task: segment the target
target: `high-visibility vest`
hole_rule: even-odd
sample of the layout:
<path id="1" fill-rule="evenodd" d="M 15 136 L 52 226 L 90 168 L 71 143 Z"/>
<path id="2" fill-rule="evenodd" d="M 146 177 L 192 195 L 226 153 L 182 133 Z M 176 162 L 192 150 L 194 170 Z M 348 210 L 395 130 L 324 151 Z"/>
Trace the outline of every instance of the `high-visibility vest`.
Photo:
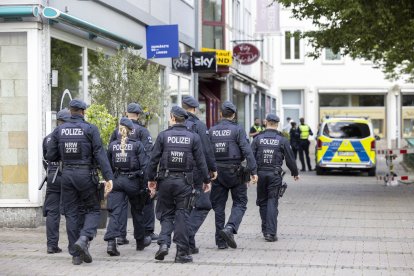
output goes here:
<path id="1" fill-rule="evenodd" d="M 260 132 L 264 130 L 262 126 L 258 126 L 254 125 L 253 126 L 256 131 L 256 132 Z"/>
<path id="2" fill-rule="evenodd" d="M 308 138 L 310 134 L 310 127 L 307 125 L 301 125 L 299 126 L 300 132 L 300 139 L 308 139 Z"/>

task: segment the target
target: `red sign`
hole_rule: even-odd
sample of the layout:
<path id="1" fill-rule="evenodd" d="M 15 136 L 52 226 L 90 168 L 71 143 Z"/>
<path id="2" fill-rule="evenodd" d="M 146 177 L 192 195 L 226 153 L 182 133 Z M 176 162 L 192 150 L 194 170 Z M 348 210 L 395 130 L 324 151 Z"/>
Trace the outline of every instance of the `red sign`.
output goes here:
<path id="1" fill-rule="evenodd" d="M 255 62 L 259 59 L 260 55 L 258 48 L 254 45 L 247 43 L 237 44 L 233 49 L 233 54 L 234 58 L 240 62 L 240 64 L 245 65 L 249 65 Z"/>

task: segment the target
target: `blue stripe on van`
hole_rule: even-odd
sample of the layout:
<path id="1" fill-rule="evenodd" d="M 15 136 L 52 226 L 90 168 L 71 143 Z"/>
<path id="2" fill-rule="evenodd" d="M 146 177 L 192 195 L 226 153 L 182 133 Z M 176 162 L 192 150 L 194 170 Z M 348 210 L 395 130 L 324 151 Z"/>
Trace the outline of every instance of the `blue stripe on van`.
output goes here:
<path id="1" fill-rule="evenodd" d="M 330 162 L 339 148 L 342 143 L 342 140 L 333 140 L 329 145 L 329 146 L 327 150 L 322 158 L 323 162 L 324 161 Z"/>
<path id="2" fill-rule="evenodd" d="M 351 141 L 351 143 L 361 162 L 369 162 L 370 160 L 369 156 L 368 155 L 365 150 L 360 141 Z"/>

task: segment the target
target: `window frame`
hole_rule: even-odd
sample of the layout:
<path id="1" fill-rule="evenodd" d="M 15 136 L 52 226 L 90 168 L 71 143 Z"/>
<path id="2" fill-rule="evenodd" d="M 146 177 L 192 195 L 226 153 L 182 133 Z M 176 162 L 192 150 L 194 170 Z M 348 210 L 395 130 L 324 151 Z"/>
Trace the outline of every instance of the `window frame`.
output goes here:
<path id="1" fill-rule="evenodd" d="M 327 49 L 331 49 L 329 48 L 324 48 L 322 51 L 322 64 L 335 65 L 345 64 L 345 60 L 344 56 L 341 55 L 341 50 L 340 53 L 340 59 L 336 60 L 330 60 L 326 59 L 326 53 Z"/>
<path id="2" fill-rule="evenodd" d="M 294 34 L 296 32 L 303 33 L 303 30 L 299 28 L 289 28 L 291 29 L 286 29 L 282 30 L 281 51 L 281 63 L 296 64 L 304 63 L 304 57 L 305 59 L 304 50 L 304 39 L 299 39 L 299 59 L 295 59 L 294 57 L 295 53 L 295 37 L 292 35 L 290 38 L 290 53 L 292 58 L 286 58 L 286 49 L 285 45 L 286 37 L 286 33 L 289 32 L 290 34 Z"/>
<path id="3" fill-rule="evenodd" d="M 215 21 L 205 20 L 204 17 L 204 2 L 205 0 L 201 1 L 201 15 L 202 25 L 204 26 L 221 27 L 222 29 L 222 49 L 226 49 L 226 30 L 225 21 L 226 13 L 225 15 L 226 10 L 225 8 L 226 4 L 226 0 L 221 0 L 221 21 Z M 203 41 L 203 37 L 204 35 L 202 31 L 202 34 L 201 41 Z"/>

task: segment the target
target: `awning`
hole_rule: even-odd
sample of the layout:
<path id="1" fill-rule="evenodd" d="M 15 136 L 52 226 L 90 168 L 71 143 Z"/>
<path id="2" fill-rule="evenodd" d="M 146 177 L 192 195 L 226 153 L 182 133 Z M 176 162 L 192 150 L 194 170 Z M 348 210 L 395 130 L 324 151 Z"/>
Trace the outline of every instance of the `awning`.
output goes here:
<path id="1" fill-rule="evenodd" d="M 37 17 L 39 14 L 39 8 L 36 6 L 0 6 L 0 18 L 10 18 L 31 17 Z"/>
<path id="2" fill-rule="evenodd" d="M 48 19 L 59 22 L 64 23 L 89 33 L 89 34 L 108 39 L 121 44 L 124 46 L 132 47 L 136 49 L 141 49 L 143 46 L 139 43 L 130 40 L 113 33 L 105 29 L 100 27 L 81 19 L 63 12 L 51 7 L 47 7 L 43 9 L 43 16 Z"/>

